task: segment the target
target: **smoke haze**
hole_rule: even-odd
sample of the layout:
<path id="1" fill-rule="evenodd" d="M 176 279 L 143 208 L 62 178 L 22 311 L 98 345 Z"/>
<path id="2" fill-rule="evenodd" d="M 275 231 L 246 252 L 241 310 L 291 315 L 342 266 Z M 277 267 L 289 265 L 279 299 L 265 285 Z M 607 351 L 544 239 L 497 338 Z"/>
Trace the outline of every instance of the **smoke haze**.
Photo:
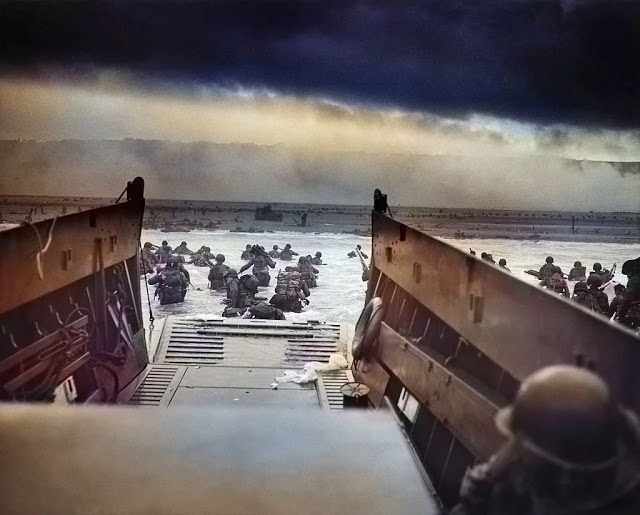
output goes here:
<path id="1" fill-rule="evenodd" d="M 54 142 L 16 141 L 0 141 L 0 194 L 80 196 L 116 196 L 126 181 L 139 174 L 146 179 L 148 197 L 211 200 L 261 201 L 348 204 L 369 204 L 372 188 L 379 187 L 388 193 L 393 204 L 432 206 L 519 209 L 639 211 L 640 163 L 613 163 L 571 160 L 549 156 L 524 157 L 403 155 L 391 153 L 378 153 L 294 150 L 279 146 L 244 144 L 187 143 L 128 139 L 123 141 L 58 141 Z"/>

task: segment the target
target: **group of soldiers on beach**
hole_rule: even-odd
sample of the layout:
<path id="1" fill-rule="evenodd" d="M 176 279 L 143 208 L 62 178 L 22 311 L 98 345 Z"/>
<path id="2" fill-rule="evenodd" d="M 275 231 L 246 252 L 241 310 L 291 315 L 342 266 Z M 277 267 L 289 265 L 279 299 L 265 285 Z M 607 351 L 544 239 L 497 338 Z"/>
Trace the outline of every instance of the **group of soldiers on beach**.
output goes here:
<path id="1" fill-rule="evenodd" d="M 222 315 L 228 317 L 240 316 L 267 319 L 285 319 L 285 312 L 301 312 L 304 306 L 309 304 L 310 290 L 318 286 L 317 277 L 320 271 L 316 266 L 323 265 L 321 251 L 316 252 L 314 256 L 308 255 L 299 255 L 288 243 L 281 249 L 275 244 L 269 253 L 261 246 L 247 244 L 240 257 L 247 262 L 237 270 L 225 264 L 226 259 L 223 254 L 214 255 L 210 248 L 204 245 L 196 251 L 189 250 L 186 240 L 173 250 L 166 240 L 159 246 L 147 242 L 143 245 L 141 256 L 141 275 L 156 272 L 154 276 L 148 279 L 148 284 L 156 285 L 156 293 L 162 305 L 182 302 L 191 283 L 189 273 L 184 264 L 188 263 L 200 267 L 209 267 L 208 279 L 209 287 L 212 291 L 226 291 L 226 298 L 222 300 L 225 305 Z M 298 259 L 296 264 L 288 265 L 278 272 L 274 295 L 269 299 L 257 297 L 258 287 L 269 287 L 271 280 L 270 269 L 277 267 L 274 260 L 293 261 L 295 255 Z M 250 269 L 252 273 L 242 274 Z"/>
<path id="2" fill-rule="evenodd" d="M 614 298 L 610 301 L 604 290 L 613 280 L 615 272 L 615 263 L 611 270 L 606 269 L 598 262 L 594 263 L 592 269 L 587 277 L 586 268 L 580 261 L 575 261 L 574 265 L 566 277 L 561 268 L 555 264 L 552 256 L 548 256 L 537 274 L 540 286 L 554 293 L 570 298 L 577 303 L 586 308 L 631 328 L 640 328 L 640 258 L 626 261 L 622 267 L 621 272 L 628 277 L 627 285 L 615 284 L 614 289 Z M 568 281 L 575 282 L 572 296 L 569 290 Z"/>
<path id="3" fill-rule="evenodd" d="M 481 252 L 481 258 L 482 260 L 495 265 L 496 263 L 491 253 Z M 507 262 L 505 258 L 500 258 L 497 264 L 500 269 L 504 270 L 502 271 L 510 272 L 510 270 L 507 266 Z M 470 255 L 476 256 L 476 251 L 470 248 Z"/>
<path id="4" fill-rule="evenodd" d="M 591 271 L 587 274 L 587 269 L 580 261 L 576 261 L 568 274 L 564 274 L 561 268 L 555 264 L 553 256 L 548 256 L 539 270 L 528 270 L 527 273 L 538 278 L 539 286 L 555 293 L 571 299 L 580 305 L 586 308 L 633 329 L 640 329 L 640 258 L 625 261 L 620 272 L 628 277 L 628 285 L 614 284 L 614 298 L 610 300 L 604 290 L 613 280 L 616 268 L 615 263 L 611 270 L 604 268 L 601 263 L 595 262 Z M 482 252 L 481 259 L 486 262 L 497 265 L 490 253 Z M 501 258 L 497 264 L 502 271 L 510 272 L 505 259 Z M 567 282 L 575 282 L 572 294 Z M 476 257 L 476 252 L 470 248 L 470 254 Z"/>

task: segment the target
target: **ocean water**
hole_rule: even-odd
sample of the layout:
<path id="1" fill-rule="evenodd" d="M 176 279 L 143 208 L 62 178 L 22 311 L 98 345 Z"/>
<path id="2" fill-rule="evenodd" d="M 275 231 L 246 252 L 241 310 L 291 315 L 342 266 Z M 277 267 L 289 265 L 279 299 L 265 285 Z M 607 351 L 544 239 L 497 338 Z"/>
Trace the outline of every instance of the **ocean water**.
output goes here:
<path id="1" fill-rule="evenodd" d="M 318 288 L 312 289 L 309 305 L 300 313 L 286 313 L 289 320 L 312 320 L 355 323 L 364 304 L 366 285 L 361 279 L 361 266 L 358 258 L 348 258 L 347 254 L 359 243 L 367 255 L 371 255 L 371 239 L 347 234 L 278 232 L 249 234 L 224 231 L 192 231 L 188 233 L 164 233 L 154 230 L 143 230 L 142 241 L 150 241 L 158 245 L 165 239 L 174 248 L 186 239 L 191 250 L 196 250 L 202 245 L 210 246 L 214 253 L 223 253 L 226 257 L 226 264 L 238 270 L 246 262 L 239 258 L 246 244 L 259 244 L 270 250 L 275 243 L 281 247 L 290 242 L 294 250 L 302 254 L 314 254 L 318 250 L 322 252 L 325 265 L 319 266 Z M 594 262 L 599 261 L 608 269 L 614 262 L 619 265 L 614 280 L 626 285 L 626 277 L 619 273 L 624 260 L 640 257 L 640 244 L 558 242 L 542 241 L 538 242 L 501 239 L 445 239 L 447 243 L 468 252 L 470 247 L 476 250 L 478 257 L 482 251 L 491 253 L 496 261 L 504 256 L 514 276 L 535 284 L 537 280 L 524 272 L 528 269 L 540 269 L 547 255 L 552 255 L 557 265 L 567 274 L 575 261 L 579 260 L 590 270 Z M 190 288 L 184 303 L 162 306 L 153 298 L 154 288 L 148 287 L 152 300 L 151 306 L 155 317 L 160 318 L 169 314 L 220 315 L 225 306 L 220 301 L 225 297 L 223 292 L 212 292 L 207 289 L 208 269 L 187 265 L 193 285 L 203 290 L 199 291 Z M 271 271 L 272 281 L 269 287 L 260 288 L 259 295 L 268 298 L 272 296 L 278 269 L 294 263 L 276 260 L 276 268 Z M 141 281 L 143 296 L 143 312 L 148 315 L 144 281 Z M 614 284 L 610 284 L 605 290 L 612 299 Z"/>
<path id="2" fill-rule="evenodd" d="M 361 279 L 362 268 L 359 259 L 346 256 L 359 243 L 364 252 L 370 256 L 371 239 L 348 234 L 276 232 L 248 234 L 225 231 L 192 231 L 188 233 L 165 233 L 155 230 L 143 230 L 141 240 L 159 244 L 165 239 L 174 249 L 183 241 L 187 241 L 189 249 L 196 251 L 203 245 L 209 246 L 214 254 L 221 253 L 226 257 L 226 264 L 237 270 L 247 262 L 239 258 L 246 244 L 260 244 L 269 252 L 275 243 L 281 248 L 289 242 L 295 251 L 306 255 L 321 251 L 324 265 L 319 266 L 318 287 L 311 290 L 310 303 L 301 313 L 286 313 L 287 319 L 296 321 L 311 320 L 355 323 L 364 304 L 366 285 Z M 190 288 L 183 303 L 160 306 L 158 299 L 153 299 L 154 287 L 149 287 L 154 315 L 157 319 L 168 314 L 220 315 L 225 307 L 221 302 L 225 296 L 224 292 L 213 292 L 207 289 L 209 268 L 186 265 L 191 277 L 192 284 L 203 291 Z M 259 296 L 270 298 L 274 293 L 278 270 L 296 262 L 276 260 L 276 267 L 270 270 L 272 279 L 269 287 L 259 287 Z M 144 281 L 141 281 L 143 300 L 143 311 L 148 315 Z"/>
<path id="3" fill-rule="evenodd" d="M 482 252 L 490 252 L 497 263 L 500 258 L 506 258 L 507 266 L 515 276 L 533 283 L 537 282 L 536 278 L 524 272 L 531 269 L 538 270 L 545 262 L 545 258 L 550 255 L 554 257 L 554 264 L 558 265 L 564 273 L 569 273 L 575 261 L 580 261 L 587 269 L 587 276 L 595 262 L 600 262 L 604 268 L 611 269 L 613 264 L 617 262 L 617 267 L 613 282 L 605 290 L 612 298 L 614 283 L 626 284 L 628 278 L 620 273 L 623 262 L 640 256 L 640 244 L 598 243 L 543 241 L 536 242 L 525 240 L 520 241 L 507 239 L 442 239 L 448 243 L 462 250 L 468 252 L 470 248 L 474 249 L 479 257 Z M 571 290 L 574 284 L 568 283 Z"/>

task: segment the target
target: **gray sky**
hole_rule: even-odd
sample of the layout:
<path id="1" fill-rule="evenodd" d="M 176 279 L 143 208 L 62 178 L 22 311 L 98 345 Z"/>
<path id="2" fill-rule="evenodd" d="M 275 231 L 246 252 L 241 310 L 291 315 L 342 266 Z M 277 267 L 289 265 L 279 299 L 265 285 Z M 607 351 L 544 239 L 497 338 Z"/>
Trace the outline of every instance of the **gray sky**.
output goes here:
<path id="1" fill-rule="evenodd" d="M 204 185 L 232 200 L 318 200 L 350 203 L 356 197 L 367 203 L 371 188 L 389 183 L 397 203 L 546 208 L 640 210 L 640 176 L 633 168 L 594 163 L 577 166 L 566 159 L 640 162 L 640 68 L 631 65 L 640 51 L 639 4 L 631 2 L 568 1 L 522 2 L 427 2 L 423 3 L 325 2 L 205 3 L 88 3 L 6 2 L 0 20 L 0 30 L 6 58 L 0 65 L 0 139 L 93 140 L 133 138 L 179 142 L 241 143 L 269 150 L 262 161 L 220 146 L 195 157 L 184 153 L 189 146 L 162 145 L 134 152 L 84 148 L 79 156 L 50 154 L 42 148 L 22 148 L 20 155 L 3 156 L 0 193 L 53 192 L 82 195 L 89 185 L 105 196 L 121 187 L 120 169 L 145 173 L 153 196 L 201 197 Z M 237 188 L 248 175 L 253 182 Z"/>

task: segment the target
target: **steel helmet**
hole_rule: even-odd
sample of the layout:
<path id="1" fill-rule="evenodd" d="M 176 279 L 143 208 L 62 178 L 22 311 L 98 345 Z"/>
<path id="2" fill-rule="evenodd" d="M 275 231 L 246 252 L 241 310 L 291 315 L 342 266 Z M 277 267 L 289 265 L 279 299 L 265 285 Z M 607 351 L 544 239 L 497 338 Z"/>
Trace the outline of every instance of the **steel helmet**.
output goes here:
<path id="1" fill-rule="evenodd" d="M 273 245 L 273 250 L 278 250 L 278 245 Z"/>
<path id="2" fill-rule="evenodd" d="M 187 242 L 186 241 L 182 241 L 181 244 L 181 246 L 187 246 Z"/>
<path id="3" fill-rule="evenodd" d="M 161 245 L 164 246 L 168 245 L 168 244 L 167 240 L 163 240 Z"/>
<path id="4" fill-rule="evenodd" d="M 216 261 L 221 263 L 225 261 L 225 256 L 222 254 L 217 254 L 215 258 Z"/>
<path id="5" fill-rule="evenodd" d="M 580 281 L 576 283 L 574 287 L 574 294 L 581 291 L 585 292 L 588 291 L 588 287 L 586 282 L 584 281 Z"/>
<path id="6" fill-rule="evenodd" d="M 149 242 L 145 242 L 144 244 L 144 248 L 147 249 L 152 248 L 152 244 Z"/>
<path id="7" fill-rule="evenodd" d="M 546 260 L 545 261 L 550 264 L 554 262 L 554 260 L 552 256 L 547 256 Z"/>
<path id="8" fill-rule="evenodd" d="M 504 266 L 506 266 L 507 262 L 506 263 L 506 259 L 502 258 L 499 261 L 499 265 Z"/>
<path id="9" fill-rule="evenodd" d="M 640 270 L 640 258 L 635 258 L 637 259 L 629 260 L 625 261 L 622 266 L 621 273 L 625 275 L 629 275 Z"/>
<path id="10" fill-rule="evenodd" d="M 525 449 L 544 460 L 566 468 L 583 470 L 604 468 L 611 465 L 617 453 L 617 442 L 615 436 L 619 421 L 617 409 L 612 401 L 608 387 L 600 377 L 588 370 L 569 365 L 554 365 L 542 369 L 532 374 L 523 381 L 512 405 L 499 411 L 496 417 L 497 428 L 503 435 L 516 438 Z"/>
<path id="11" fill-rule="evenodd" d="M 223 273 L 223 277 L 233 277 L 237 278 L 238 276 L 238 272 L 234 269 L 230 268 Z"/>
<path id="12" fill-rule="evenodd" d="M 602 270 L 602 266 L 599 262 L 595 262 L 597 263 L 594 263 L 593 268 L 594 271 L 598 271 L 597 272 Z"/>
<path id="13" fill-rule="evenodd" d="M 176 256 L 169 256 L 166 261 L 166 265 L 169 267 L 177 267 L 180 261 L 179 260 Z"/>
<path id="14" fill-rule="evenodd" d="M 322 255 L 323 254 L 319 251 L 318 250 L 315 254 L 316 257 L 321 257 Z"/>
<path id="15" fill-rule="evenodd" d="M 591 274 L 587 279 L 587 285 L 592 286 L 599 287 L 603 285 L 602 279 L 599 275 L 595 274 Z"/>
<path id="16" fill-rule="evenodd" d="M 574 267 L 576 267 L 577 268 L 582 266 L 580 261 L 575 261 L 574 263 Z"/>

